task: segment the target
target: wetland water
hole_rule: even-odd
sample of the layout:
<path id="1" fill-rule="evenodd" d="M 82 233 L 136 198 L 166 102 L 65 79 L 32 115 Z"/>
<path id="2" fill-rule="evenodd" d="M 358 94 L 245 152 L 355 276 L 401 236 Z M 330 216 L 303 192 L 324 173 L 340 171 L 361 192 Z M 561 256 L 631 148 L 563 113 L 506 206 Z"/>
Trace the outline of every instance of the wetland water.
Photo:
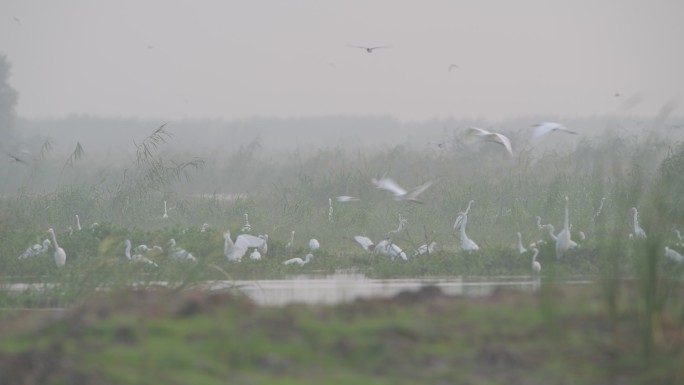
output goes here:
<path id="1" fill-rule="evenodd" d="M 223 280 L 200 282 L 195 287 L 207 290 L 226 290 L 235 288 L 260 305 L 268 305 L 281 306 L 293 303 L 322 304 L 335 304 L 353 301 L 360 298 L 385 298 L 393 296 L 403 291 L 418 291 L 422 286 L 431 285 L 439 287 L 444 294 L 474 297 L 479 297 L 488 295 L 498 288 L 504 288 L 525 291 L 535 291 L 539 286 L 539 277 L 532 276 L 448 277 L 399 278 L 384 279 L 369 278 L 361 273 L 345 273 L 326 275 L 298 275 L 282 279 L 250 280 L 239 280 L 235 281 Z M 28 290 L 52 290 L 53 284 L 36 284 L 14 283 L 1 286 L 2 290 L 21 292 Z M 591 283 L 591 280 L 580 278 L 556 282 L 565 285 L 581 285 Z M 168 282 L 147 282 L 142 285 L 147 287 L 176 285 Z"/>

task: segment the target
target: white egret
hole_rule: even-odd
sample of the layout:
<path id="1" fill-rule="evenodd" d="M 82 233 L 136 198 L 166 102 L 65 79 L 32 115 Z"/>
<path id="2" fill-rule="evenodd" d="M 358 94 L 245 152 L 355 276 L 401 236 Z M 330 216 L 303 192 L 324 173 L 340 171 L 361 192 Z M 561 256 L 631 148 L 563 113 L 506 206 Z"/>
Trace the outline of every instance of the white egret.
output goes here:
<path id="1" fill-rule="evenodd" d="M 414 256 L 419 255 L 427 254 L 431 254 L 435 251 L 437 247 L 437 243 L 433 240 L 432 242 L 428 244 L 424 244 L 418 247 L 415 253 L 414 252 Z"/>
<path id="2" fill-rule="evenodd" d="M 205 223 L 201 226 L 200 232 L 206 232 L 206 231 L 210 226 L 209 224 Z"/>
<path id="3" fill-rule="evenodd" d="M 554 131 L 564 132 L 570 134 L 578 134 L 577 132 L 570 130 L 564 126 L 558 123 L 552 122 L 542 122 L 534 125 L 535 128 L 532 135 L 535 138 L 537 138 Z"/>
<path id="4" fill-rule="evenodd" d="M 665 256 L 675 262 L 680 263 L 684 263 L 684 258 L 681 254 L 674 250 L 666 246 L 665 249 Z"/>
<path id="5" fill-rule="evenodd" d="M 416 198 L 431 186 L 432 182 L 430 181 L 416 187 L 408 191 L 401 187 L 391 178 L 384 176 L 380 179 L 372 178 L 371 182 L 379 189 L 388 191 L 392 193 L 396 201 L 406 200 L 418 203 L 423 203 Z"/>
<path id="6" fill-rule="evenodd" d="M 528 250 L 523 246 L 521 233 L 519 232 L 517 232 L 518 244 L 518 250 L 520 254 L 523 254 L 527 252 Z"/>
<path id="7" fill-rule="evenodd" d="M 170 246 L 169 251 L 169 255 L 175 259 L 186 261 L 191 261 L 196 262 L 197 260 L 191 253 L 182 248 L 176 247 L 176 243 L 175 239 L 171 238 L 168 243 Z"/>
<path id="8" fill-rule="evenodd" d="M 292 229 L 290 238 L 289 240 L 285 247 L 286 249 L 290 251 L 290 253 L 291 253 L 293 249 L 294 243 L 295 230 L 293 230 Z"/>
<path id="9" fill-rule="evenodd" d="M 362 46 L 352 45 L 348 45 L 348 47 L 354 48 L 358 48 L 363 49 L 368 53 L 373 53 L 374 50 L 380 49 L 391 48 L 391 46 Z"/>
<path id="10" fill-rule="evenodd" d="M 262 256 L 260 252 L 255 248 L 251 254 L 249 256 L 251 260 L 260 260 Z"/>
<path id="11" fill-rule="evenodd" d="M 359 198 L 358 198 L 351 196 L 341 195 L 343 196 L 338 196 L 335 198 L 337 202 L 343 203 L 354 202 L 359 201 Z"/>
<path id="12" fill-rule="evenodd" d="M 297 257 L 290 259 L 287 260 L 283 262 L 284 265 L 297 264 L 301 266 L 302 266 L 308 263 L 314 258 L 313 254 L 310 253 L 306 255 L 304 260 L 301 258 Z"/>
<path id="13" fill-rule="evenodd" d="M 536 220 L 536 224 L 539 230 L 542 230 L 544 226 L 541 223 L 541 218 L 540 216 L 536 216 L 535 218 Z"/>
<path id="14" fill-rule="evenodd" d="M 682 235 L 678 229 L 674 229 L 673 231 L 677 237 L 678 241 L 676 245 L 679 246 L 683 245 L 682 244 Z"/>
<path id="15" fill-rule="evenodd" d="M 267 254 L 263 251 L 266 246 L 266 239 L 260 238 L 256 236 L 248 234 L 240 234 L 234 242 L 232 240 L 230 231 L 224 231 L 224 253 L 229 261 L 240 261 L 249 248 L 255 248 L 259 250 L 261 254 Z"/>
<path id="16" fill-rule="evenodd" d="M 328 200 L 329 206 L 328 217 L 328 221 L 332 223 L 333 221 L 333 209 L 332 200 L 330 197 Z"/>
<path id="17" fill-rule="evenodd" d="M 549 236 L 555 241 L 557 241 L 557 235 L 555 234 L 555 230 L 554 226 L 550 224 L 545 224 L 547 225 L 543 225 L 542 228 L 548 228 L 549 232 Z"/>
<path id="18" fill-rule="evenodd" d="M 600 201 L 599 207 L 594 215 L 594 220 L 596 220 L 600 215 L 604 206 L 606 199 L 605 197 L 602 197 Z"/>
<path id="19" fill-rule="evenodd" d="M 47 251 L 51 244 L 49 239 L 45 239 L 42 244 L 36 244 L 26 249 L 27 250 L 16 259 L 24 259 L 37 256 Z"/>
<path id="20" fill-rule="evenodd" d="M 81 231 L 82 229 L 80 222 L 79 215 L 76 214 L 75 217 L 76 218 L 77 230 Z"/>
<path id="21" fill-rule="evenodd" d="M 354 240 L 362 246 L 365 251 L 373 251 L 375 247 L 375 245 L 370 238 L 364 236 L 360 236 L 356 235 L 358 236 L 354 236 Z"/>
<path id="22" fill-rule="evenodd" d="M 534 246 L 531 250 L 533 251 L 532 264 L 532 268 L 533 272 L 538 273 L 540 273 L 541 269 L 541 264 L 537 261 L 538 253 L 539 255 L 539 250 L 535 247 Z"/>
<path id="23" fill-rule="evenodd" d="M 561 258 L 565 253 L 568 250 L 577 246 L 575 242 L 571 240 L 570 228 L 569 223 L 569 199 L 566 195 L 565 200 L 564 221 L 563 228 L 556 237 L 556 254 L 557 258 Z"/>
<path id="24" fill-rule="evenodd" d="M 468 215 L 473 203 L 474 203 L 474 200 L 470 200 L 465 211 L 462 212 L 467 216 Z"/>
<path id="25" fill-rule="evenodd" d="M 156 263 L 149 259 L 139 254 L 131 255 L 131 241 L 127 239 L 125 242 L 125 255 L 127 259 L 136 262 L 140 262 L 151 265 L 157 267 L 159 266 Z"/>
<path id="26" fill-rule="evenodd" d="M 491 132 L 480 128 L 474 127 L 468 127 L 467 135 L 476 137 L 482 141 L 494 142 L 502 145 L 511 156 L 513 155 L 512 150 L 510 139 L 504 135 L 497 133 Z"/>
<path id="27" fill-rule="evenodd" d="M 167 219 L 169 218 L 168 214 L 167 205 L 167 201 L 164 201 L 164 213 L 162 217 L 163 219 Z"/>
<path id="28" fill-rule="evenodd" d="M 638 217 L 638 212 L 636 208 L 637 207 L 633 207 L 632 206 L 631 211 L 633 215 L 633 223 L 634 233 L 633 233 L 636 238 L 642 240 L 647 238 L 647 236 L 644 230 L 639 226 Z"/>
<path id="29" fill-rule="evenodd" d="M 54 259 L 57 267 L 61 267 L 65 265 L 66 259 L 66 254 L 63 248 L 60 247 L 57 242 L 55 233 L 53 229 L 49 227 L 48 232 L 52 237 L 52 244 L 55 250 L 54 255 Z"/>
<path id="30" fill-rule="evenodd" d="M 314 238 L 309 241 L 309 246 L 312 252 L 320 248 L 320 245 L 318 240 Z"/>
<path id="31" fill-rule="evenodd" d="M 252 229 L 251 225 L 249 222 L 248 212 L 244 214 L 245 218 L 245 224 L 241 229 L 240 231 L 244 233 L 247 233 L 251 231 Z"/>
<path id="32" fill-rule="evenodd" d="M 267 244 L 268 238 L 268 234 L 261 234 L 257 237 L 263 240 L 263 242 L 259 247 L 258 245 L 258 250 L 264 255 L 266 255 L 268 251 L 268 242 Z"/>
<path id="33" fill-rule="evenodd" d="M 453 226 L 454 230 L 460 229 L 460 233 L 461 249 L 468 252 L 475 251 L 479 250 L 479 246 L 471 239 L 466 235 L 467 215 L 464 213 L 460 213 L 455 222 Z"/>
<path id="34" fill-rule="evenodd" d="M 586 236 L 584 232 L 583 231 L 579 231 L 579 237 L 581 241 L 582 241 L 586 240 Z"/>

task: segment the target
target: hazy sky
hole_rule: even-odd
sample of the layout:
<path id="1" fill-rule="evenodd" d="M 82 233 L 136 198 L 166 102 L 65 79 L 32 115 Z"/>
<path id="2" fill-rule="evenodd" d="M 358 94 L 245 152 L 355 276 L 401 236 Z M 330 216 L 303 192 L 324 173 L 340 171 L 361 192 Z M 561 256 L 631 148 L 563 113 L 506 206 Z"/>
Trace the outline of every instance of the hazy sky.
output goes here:
<path id="1" fill-rule="evenodd" d="M 404 119 L 442 118 L 447 116 L 500 118 L 534 114 L 587 115 L 615 112 L 627 97 L 640 93 L 645 100 L 632 111 L 653 114 L 666 102 L 681 97 L 684 89 L 684 0 L 660 0 L 376 1 L 281 1 L 277 0 L 215 1 L 116 1 L 72 0 L 50 1 L 4 0 L 0 2 L 0 53 L 6 54 L 12 65 L 11 83 L 19 92 L 18 115 L 25 117 L 59 117 L 71 114 L 177 119 L 186 117 L 241 118 L 257 115 L 282 116 L 385 114 Z M 347 45 L 391 45 L 370 54 Z M 460 68 L 448 71 L 450 64 Z"/>

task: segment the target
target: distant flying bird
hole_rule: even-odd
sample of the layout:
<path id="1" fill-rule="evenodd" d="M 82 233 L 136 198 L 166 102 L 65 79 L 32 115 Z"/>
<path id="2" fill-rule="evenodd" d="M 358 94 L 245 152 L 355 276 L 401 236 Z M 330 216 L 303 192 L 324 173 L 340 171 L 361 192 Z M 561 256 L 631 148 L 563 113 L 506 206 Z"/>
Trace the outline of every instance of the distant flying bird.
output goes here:
<path id="1" fill-rule="evenodd" d="M 351 196 L 341 195 L 343 196 L 338 196 L 335 198 L 337 202 L 343 203 L 350 202 L 354 202 L 359 201 L 359 198 L 358 198 Z"/>
<path id="2" fill-rule="evenodd" d="M 379 189 L 388 191 L 392 193 L 396 201 L 400 201 L 405 200 L 418 203 L 424 203 L 416 198 L 431 186 L 432 182 L 429 181 L 408 191 L 400 186 L 391 178 L 384 176 L 379 179 L 373 178 L 371 180 L 375 187 Z"/>
<path id="3" fill-rule="evenodd" d="M 368 47 L 364 46 L 348 45 L 348 47 L 364 49 L 367 53 L 373 53 L 374 50 L 378 49 L 391 48 L 391 46 L 376 46 Z"/>
<path id="4" fill-rule="evenodd" d="M 18 25 L 21 25 L 21 21 L 18 17 L 14 16 L 13 19 Z"/>
<path id="5" fill-rule="evenodd" d="M 569 134 L 573 134 L 577 135 L 578 133 L 574 131 L 570 130 L 564 126 L 558 123 L 554 122 L 542 122 L 534 125 L 535 128 L 532 135 L 535 138 L 537 138 L 549 133 L 549 132 L 556 131 L 564 132 Z"/>
<path id="6" fill-rule="evenodd" d="M 449 72 L 453 69 L 458 69 L 459 67 L 459 66 L 455 64 L 451 64 L 448 68 L 448 72 Z"/>
<path id="7" fill-rule="evenodd" d="M 502 134 L 490 132 L 486 130 L 480 128 L 474 127 L 468 127 L 467 135 L 476 137 L 483 141 L 487 141 L 497 143 L 503 145 L 511 157 L 513 155 L 511 146 L 510 139 Z"/>

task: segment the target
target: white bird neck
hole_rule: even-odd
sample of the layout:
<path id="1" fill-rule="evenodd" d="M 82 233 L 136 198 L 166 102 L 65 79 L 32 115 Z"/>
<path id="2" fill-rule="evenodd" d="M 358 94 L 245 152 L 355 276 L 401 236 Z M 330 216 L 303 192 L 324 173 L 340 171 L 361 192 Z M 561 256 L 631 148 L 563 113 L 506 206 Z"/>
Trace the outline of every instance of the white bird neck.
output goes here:
<path id="1" fill-rule="evenodd" d="M 59 248 L 59 246 L 57 242 L 56 237 L 54 230 L 50 232 L 52 237 L 54 248 L 55 246 L 55 249 Z"/>

